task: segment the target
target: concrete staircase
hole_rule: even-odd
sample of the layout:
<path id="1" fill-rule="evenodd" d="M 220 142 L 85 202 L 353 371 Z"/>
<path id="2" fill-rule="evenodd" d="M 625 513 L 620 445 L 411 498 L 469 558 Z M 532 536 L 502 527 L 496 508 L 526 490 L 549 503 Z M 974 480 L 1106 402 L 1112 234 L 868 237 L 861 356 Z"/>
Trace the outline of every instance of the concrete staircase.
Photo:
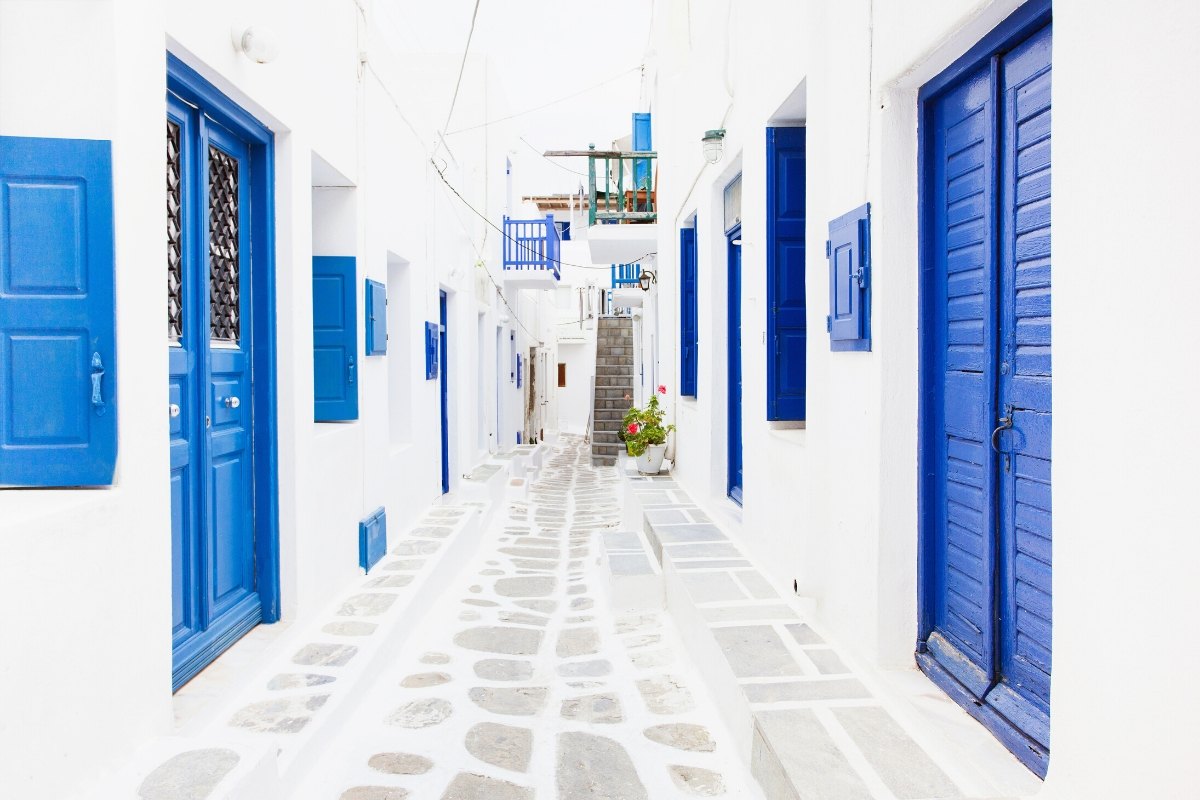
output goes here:
<path id="1" fill-rule="evenodd" d="M 600 317 L 598 325 L 597 338 L 595 387 L 593 401 L 592 457 L 595 463 L 607 465 L 613 464 L 624 445 L 617 437 L 623 416 L 633 403 L 624 396 L 633 394 L 633 342 L 631 317 Z"/>

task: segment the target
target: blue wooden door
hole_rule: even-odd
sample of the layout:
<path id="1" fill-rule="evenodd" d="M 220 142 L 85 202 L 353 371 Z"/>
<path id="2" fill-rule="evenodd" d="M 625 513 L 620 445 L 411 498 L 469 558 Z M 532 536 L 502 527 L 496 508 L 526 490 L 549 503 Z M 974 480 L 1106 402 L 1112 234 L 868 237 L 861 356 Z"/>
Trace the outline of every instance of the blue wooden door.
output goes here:
<path id="1" fill-rule="evenodd" d="M 805 261 L 806 183 L 806 128 L 767 128 L 767 135 L 767 305 L 767 419 L 772 420 L 804 420 L 806 416 L 806 349 L 807 345 Z"/>
<path id="2" fill-rule="evenodd" d="M 264 617 L 256 566 L 254 428 L 252 372 L 254 315 L 251 299 L 251 149 L 243 137 L 173 94 L 168 95 L 167 148 L 169 405 L 172 532 L 174 687 L 178 688 Z"/>
<path id="3" fill-rule="evenodd" d="M 922 302 L 922 638 L 917 657 L 924 670 L 993 730 L 1030 767 L 1043 775 L 1048 758 L 1051 612 L 1050 111 L 1051 27 L 1043 22 L 972 63 L 925 100 L 923 229 L 926 265 Z"/>
<path id="4" fill-rule="evenodd" d="M 441 291 L 439 298 L 439 332 L 438 345 L 440 353 L 439 376 L 439 395 L 441 430 L 441 486 L 443 494 L 450 492 L 450 460 L 449 437 L 448 396 L 448 366 L 447 297 L 446 292 Z"/>
<path id="5" fill-rule="evenodd" d="M 741 308 L 741 230 L 739 225 L 727 232 L 728 292 L 728 414 L 727 420 L 728 434 L 728 451 L 727 488 L 728 496 L 740 505 L 742 501 L 743 491 L 742 387 Z"/>

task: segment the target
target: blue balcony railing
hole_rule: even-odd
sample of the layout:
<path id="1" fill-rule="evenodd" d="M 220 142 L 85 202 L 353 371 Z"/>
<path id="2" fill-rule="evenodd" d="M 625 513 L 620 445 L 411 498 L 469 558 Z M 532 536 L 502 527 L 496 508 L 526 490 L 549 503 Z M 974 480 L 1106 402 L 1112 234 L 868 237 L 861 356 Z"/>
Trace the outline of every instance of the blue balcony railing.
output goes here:
<path id="1" fill-rule="evenodd" d="M 544 219 L 524 220 L 504 218 L 503 271 L 543 271 L 552 273 L 555 280 L 560 279 L 561 239 L 552 215 L 547 215 Z"/>
<path id="2" fill-rule="evenodd" d="M 640 268 L 638 264 L 634 263 L 627 264 L 615 264 L 611 265 L 611 289 L 639 286 Z"/>

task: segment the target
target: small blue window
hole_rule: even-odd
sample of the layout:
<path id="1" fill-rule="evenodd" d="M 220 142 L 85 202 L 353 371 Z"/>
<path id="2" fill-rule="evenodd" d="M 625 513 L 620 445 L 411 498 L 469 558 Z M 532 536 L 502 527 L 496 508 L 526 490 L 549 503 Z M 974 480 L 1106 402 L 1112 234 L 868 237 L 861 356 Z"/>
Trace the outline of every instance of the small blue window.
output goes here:
<path id="1" fill-rule="evenodd" d="M 829 262 L 830 308 L 827 325 L 833 351 L 867 351 L 871 350 L 870 335 L 870 208 L 868 203 L 830 222 L 826 251 Z"/>
<path id="2" fill-rule="evenodd" d="M 112 484 L 117 451 L 116 358 L 114 312 L 114 243 L 111 145 L 109 141 L 0 137 L 0 484 L 44 487 Z"/>
<path id="3" fill-rule="evenodd" d="M 517 388 L 521 388 L 523 379 L 522 362 L 520 354 L 517 354 L 516 359 L 516 384 Z"/>
<path id="4" fill-rule="evenodd" d="M 685 227 L 680 230 L 680 285 L 681 289 L 680 308 L 681 342 L 680 390 L 681 396 L 697 396 L 698 351 L 697 259 L 696 238 L 696 227 Z"/>
<path id="5" fill-rule="evenodd" d="M 425 322 L 425 358 L 426 380 L 434 380 L 438 378 L 439 372 L 439 324 L 434 322 Z"/>
<path id="6" fill-rule="evenodd" d="M 314 416 L 316 421 L 348 421 L 358 419 L 357 367 L 356 262 L 354 257 L 322 257 L 313 257 L 313 342 L 315 407 Z"/>
<path id="7" fill-rule="evenodd" d="M 387 309 L 386 290 L 384 284 L 367 278 L 365 285 L 366 331 L 366 355 L 382 355 L 386 353 L 388 337 L 387 332 Z"/>

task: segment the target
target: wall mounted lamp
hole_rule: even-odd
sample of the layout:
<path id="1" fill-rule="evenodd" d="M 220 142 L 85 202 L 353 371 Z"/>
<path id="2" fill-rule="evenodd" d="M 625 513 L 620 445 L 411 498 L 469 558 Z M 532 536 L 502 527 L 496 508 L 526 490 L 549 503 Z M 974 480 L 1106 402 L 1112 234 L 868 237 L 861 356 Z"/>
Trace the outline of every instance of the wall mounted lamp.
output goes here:
<path id="1" fill-rule="evenodd" d="M 656 273 L 643 269 L 638 279 L 639 286 L 643 292 L 648 292 L 652 284 L 656 284 L 657 282 Z"/>
<path id="2" fill-rule="evenodd" d="M 274 60 L 278 55 L 280 47 L 277 39 L 270 31 L 260 26 L 249 26 L 245 27 L 235 26 L 231 31 L 231 36 L 234 48 L 256 63 L 265 64 Z"/>
<path id="3" fill-rule="evenodd" d="M 703 151 L 705 160 L 710 164 L 716 164 L 723 158 L 723 141 L 726 133 L 725 129 L 714 129 L 706 131 L 702 139 Z"/>

